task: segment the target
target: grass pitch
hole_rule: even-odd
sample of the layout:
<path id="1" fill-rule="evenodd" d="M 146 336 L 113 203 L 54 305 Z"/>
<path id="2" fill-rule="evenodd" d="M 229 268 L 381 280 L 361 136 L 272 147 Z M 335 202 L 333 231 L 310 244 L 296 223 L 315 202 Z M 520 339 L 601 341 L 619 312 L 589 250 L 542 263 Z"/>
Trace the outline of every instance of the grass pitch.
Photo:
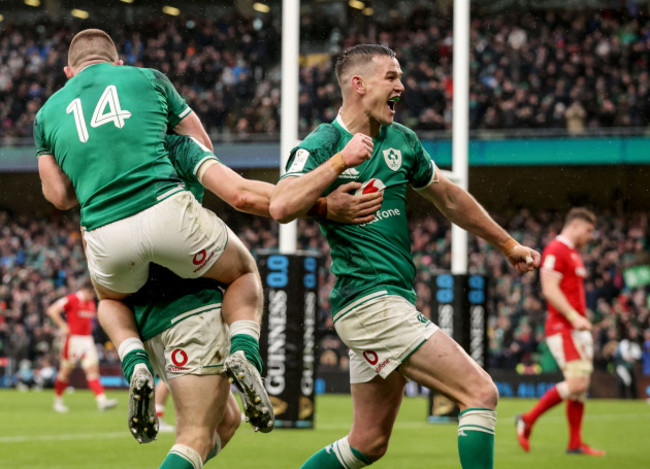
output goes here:
<path id="1" fill-rule="evenodd" d="M 140 446 L 128 433 L 126 424 L 127 392 L 108 392 L 109 397 L 117 397 L 121 403 L 116 409 L 102 413 L 97 411 L 92 394 L 88 391 L 78 391 L 64 396 L 70 410 L 69 414 L 56 414 L 51 410 L 53 392 L 49 391 L 22 393 L 3 389 L 0 393 L 0 468 L 63 468 L 157 468 L 175 439 L 172 434 L 160 434 L 157 442 Z M 533 400 L 504 399 L 499 403 L 496 448 L 496 469 L 545 468 L 634 469 L 650 467 L 650 406 L 643 401 L 592 400 L 587 403 L 583 434 L 586 442 L 609 453 L 604 458 L 569 455 L 564 454 L 568 434 L 563 405 L 558 406 L 539 420 L 534 430 L 531 453 L 526 454 L 518 447 L 514 434 L 513 416 L 531 407 Z M 207 463 L 206 468 L 221 469 L 295 469 L 315 451 L 346 434 L 351 424 L 351 401 L 349 396 L 319 396 L 317 400 L 316 430 L 275 430 L 269 434 L 255 434 L 248 424 L 243 424 L 232 442 L 217 458 Z M 426 398 L 405 398 L 387 456 L 371 467 L 388 469 L 459 468 L 455 424 L 427 424 L 426 419 Z M 170 403 L 166 421 L 174 421 Z"/>

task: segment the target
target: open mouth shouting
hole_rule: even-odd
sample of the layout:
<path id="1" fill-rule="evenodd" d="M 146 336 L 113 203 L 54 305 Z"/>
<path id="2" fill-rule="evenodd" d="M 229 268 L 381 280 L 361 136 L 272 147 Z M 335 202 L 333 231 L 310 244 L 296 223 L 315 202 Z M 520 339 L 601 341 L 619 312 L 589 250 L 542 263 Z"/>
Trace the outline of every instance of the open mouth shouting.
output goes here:
<path id="1" fill-rule="evenodd" d="M 391 113 L 393 114 L 395 113 L 395 109 L 396 103 L 400 100 L 400 96 L 398 95 L 399 96 L 395 96 L 387 101 L 387 104 L 389 108 Z"/>

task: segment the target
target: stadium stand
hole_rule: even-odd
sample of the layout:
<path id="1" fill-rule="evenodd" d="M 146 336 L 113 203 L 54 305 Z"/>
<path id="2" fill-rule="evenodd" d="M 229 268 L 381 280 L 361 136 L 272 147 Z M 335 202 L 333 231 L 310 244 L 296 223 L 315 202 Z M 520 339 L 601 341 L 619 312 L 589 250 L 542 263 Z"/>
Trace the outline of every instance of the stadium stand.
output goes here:
<path id="1" fill-rule="evenodd" d="M 523 135 L 534 131 L 566 136 L 593 135 L 613 128 L 622 133 L 643 134 L 650 123 L 650 21 L 646 5 L 637 8 L 557 10 L 547 9 L 473 14 L 471 43 L 470 128 L 498 135 L 513 130 Z M 105 23 L 127 64 L 156 68 L 166 73 L 200 116 L 214 140 L 277 140 L 280 119 L 279 22 L 270 20 L 262 29 L 253 20 L 230 11 L 219 17 L 154 17 L 128 22 L 114 29 Z M 398 120 L 419 131 L 448 131 L 451 125 L 451 15 L 430 5 L 412 9 L 406 16 L 374 18 L 372 23 L 352 22 L 346 29 L 303 17 L 303 43 L 324 52 L 300 68 L 300 130 L 304 133 L 334 118 L 341 102 L 333 82 L 332 55 L 357 42 L 383 42 L 396 49 L 405 73 L 406 92 L 398 110 Z M 35 369 L 50 368 L 57 358 L 54 349 L 55 330 L 45 317 L 45 305 L 74 289 L 86 270 L 78 232 L 78 218 L 73 213 L 42 218 L 0 211 L 0 358 L 9 356 L 16 365 L 28 359 Z M 621 340 L 650 328 L 649 287 L 629 287 L 622 274 L 628 267 L 649 263 L 650 237 L 647 212 L 625 213 L 621 210 L 599 214 L 597 238 L 583 258 L 590 275 L 586 283 L 588 306 L 595 322 L 596 366 L 602 369 L 614 366 L 616 346 Z M 36 112 L 50 95 L 65 84 L 66 49 L 76 27 L 71 23 L 40 19 L 34 24 L 4 21 L 0 29 L 0 146 L 32 145 L 32 123 Z M 515 277 L 500 254 L 478 239 L 471 239 L 470 270 L 493 278 L 489 321 L 490 367 L 536 372 L 554 369 L 542 339 L 544 308 L 537 275 Z M 450 269 L 449 227 L 441 217 L 423 216 L 412 222 L 412 242 L 417 268 L 418 308 L 430 316 L 428 283 L 432 275 Z M 347 352 L 332 329 L 328 296 L 333 283 L 327 247 L 315 223 L 300 221 L 299 233 L 300 248 L 321 253 L 326 260 L 320 270 L 321 367 L 341 370 L 347 368 Z M 548 210 L 521 211 L 497 220 L 527 244 L 540 249 L 561 229 L 561 215 Z M 277 224 L 252 217 L 234 225 L 250 250 L 277 248 Z M 99 348 L 103 363 L 116 363 L 116 353 L 109 348 Z M 38 187 L 29 188 L 39 198 Z"/>
<path id="2" fill-rule="evenodd" d="M 55 299 L 76 288 L 76 281 L 85 274 L 85 262 L 78 229 L 78 218 L 70 215 L 46 218 L 32 218 L 26 215 L 15 217 L 0 211 L 0 276 L 3 280 L 0 290 L 0 355 L 12 358 L 17 363 L 29 359 L 37 370 L 57 361 L 54 347 L 55 331 L 45 313 L 46 307 Z M 650 233 L 648 212 L 639 212 L 626 215 L 603 214 L 599 217 L 595 239 L 583 257 L 589 276 L 586 283 L 588 309 L 595 324 L 596 366 L 601 369 L 613 366 L 616 359 L 614 353 L 619 340 L 633 337 L 641 343 L 641 331 L 650 328 L 650 313 L 647 302 L 650 287 L 628 287 L 622 275 L 626 268 L 649 261 Z M 544 306 L 537 275 L 516 276 L 501 254 L 481 240 L 474 238 L 470 242 L 470 272 L 487 275 L 492 278 L 488 337 L 490 342 L 489 368 L 519 368 L 523 374 L 553 370 L 553 361 L 549 360 L 543 341 Z M 412 247 L 418 272 L 416 283 L 420 310 L 429 316 L 429 283 L 433 274 L 449 271 L 450 265 L 449 249 L 450 233 L 446 219 L 427 215 L 412 222 Z M 328 296 L 334 280 L 330 272 L 328 248 L 315 222 L 300 221 L 299 249 L 320 253 L 325 259 L 320 271 L 320 329 L 321 367 L 345 369 L 347 365 L 347 350 L 337 337 L 332 326 Z M 512 217 L 496 217 L 518 238 L 539 249 L 560 232 L 562 220 L 558 214 L 543 212 L 533 214 L 521 210 Z M 252 223 L 241 223 L 238 235 L 252 251 L 277 248 L 277 225 L 261 218 L 254 218 Z M 115 363 L 117 359 L 114 349 L 100 347 L 102 363 Z"/>
<path id="3" fill-rule="evenodd" d="M 650 125 L 650 20 L 645 9 L 585 9 L 577 10 L 554 10 L 510 11 L 477 16 L 472 22 L 470 100 L 470 128 L 491 131 L 513 129 L 548 129 L 576 135 L 608 128 L 642 129 Z M 127 64 L 156 68 L 166 73 L 200 116 L 214 139 L 245 139 L 277 136 L 279 129 L 280 80 L 279 63 L 280 30 L 274 22 L 259 30 L 253 21 L 233 13 L 216 19 L 175 17 L 155 18 L 109 30 Z M 326 36 L 321 28 L 307 28 L 305 41 L 327 45 L 332 53 L 359 42 L 385 42 L 397 51 L 405 74 L 406 93 L 397 118 L 415 130 L 448 130 L 451 126 L 451 59 L 452 47 L 451 16 L 430 7 L 415 7 L 408 16 L 375 21 L 372 28 L 356 26 Z M 45 21 L 35 27 L 9 23 L 0 28 L 0 120 L 4 145 L 31 136 L 32 117 L 45 100 L 66 82 L 61 71 L 66 59 L 65 51 L 73 32 L 70 25 Z M 334 118 L 341 102 L 333 82 L 332 56 L 326 52 L 316 64 L 300 67 L 300 131 L 305 132 Z"/>

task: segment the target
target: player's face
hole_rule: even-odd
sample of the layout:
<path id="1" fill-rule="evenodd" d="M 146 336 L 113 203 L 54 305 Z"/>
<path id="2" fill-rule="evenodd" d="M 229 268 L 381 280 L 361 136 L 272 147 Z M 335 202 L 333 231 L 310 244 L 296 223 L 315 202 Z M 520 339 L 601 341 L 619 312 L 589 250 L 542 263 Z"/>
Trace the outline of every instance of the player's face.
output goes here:
<path id="1" fill-rule="evenodd" d="M 576 247 L 583 247 L 591 241 L 593 237 L 594 225 L 586 220 L 578 220 L 577 230 L 576 243 Z"/>
<path id="2" fill-rule="evenodd" d="M 382 124 L 392 124 L 395 112 L 396 101 L 392 99 L 399 98 L 404 90 L 404 87 L 401 81 L 402 71 L 397 59 L 387 56 L 374 56 L 372 60 L 375 66 L 374 72 L 369 75 L 366 80 L 366 94 L 364 97 L 364 106 L 366 113 L 370 119 Z"/>

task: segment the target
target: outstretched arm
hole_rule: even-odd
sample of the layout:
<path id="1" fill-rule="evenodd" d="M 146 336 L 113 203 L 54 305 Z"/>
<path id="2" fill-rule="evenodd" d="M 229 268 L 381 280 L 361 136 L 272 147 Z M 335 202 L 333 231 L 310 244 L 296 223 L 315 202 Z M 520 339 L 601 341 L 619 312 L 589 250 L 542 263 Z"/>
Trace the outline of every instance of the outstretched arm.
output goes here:
<path id="1" fill-rule="evenodd" d="M 262 216 L 269 217 L 269 202 L 271 193 L 275 185 L 261 181 L 246 179 L 228 167 L 213 159 L 208 161 L 198 170 L 199 180 L 205 187 L 234 208 L 240 211 Z"/>
<path id="2" fill-rule="evenodd" d="M 52 155 L 46 154 L 38 156 L 38 166 L 44 197 L 56 207 L 61 210 L 67 210 L 79 204 L 72 184 L 69 178 L 62 170 Z"/>
<path id="3" fill-rule="evenodd" d="M 329 185 L 331 185 L 342 172 L 349 168 L 357 166 L 372 157 L 373 142 L 371 138 L 363 134 L 356 134 L 348 143 L 343 150 L 335 155 L 312 171 L 299 177 L 288 177 L 280 181 L 276 186 L 271 196 L 270 212 L 273 218 L 282 223 L 287 223 L 299 217 L 304 217 L 308 211 Z"/>
<path id="4" fill-rule="evenodd" d="M 276 186 L 262 181 L 246 179 L 231 169 L 213 159 L 206 161 L 197 173 L 199 180 L 205 188 L 212 192 L 234 208 L 240 211 L 257 215 L 269 217 L 269 202 L 271 193 Z M 343 223 L 366 223 L 374 219 L 374 214 L 380 207 L 383 200 L 382 192 L 373 193 L 356 196 L 350 193 L 362 186 L 356 182 L 351 182 L 341 186 L 326 197 L 320 197 L 301 215 L 303 218 L 311 216 Z"/>
<path id="5" fill-rule="evenodd" d="M 521 273 L 528 272 L 540 266 L 540 254 L 534 250 L 519 244 L 500 226 L 494 221 L 480 204 L 465 190 L 454 184 L 450 180 L 440 173 L 438 182 L 433 182 L 419 192 L 423 197 L 432 202 L 446 218 L 462 228 L 484 239 L 502 251 L 512 265 Z"/>

